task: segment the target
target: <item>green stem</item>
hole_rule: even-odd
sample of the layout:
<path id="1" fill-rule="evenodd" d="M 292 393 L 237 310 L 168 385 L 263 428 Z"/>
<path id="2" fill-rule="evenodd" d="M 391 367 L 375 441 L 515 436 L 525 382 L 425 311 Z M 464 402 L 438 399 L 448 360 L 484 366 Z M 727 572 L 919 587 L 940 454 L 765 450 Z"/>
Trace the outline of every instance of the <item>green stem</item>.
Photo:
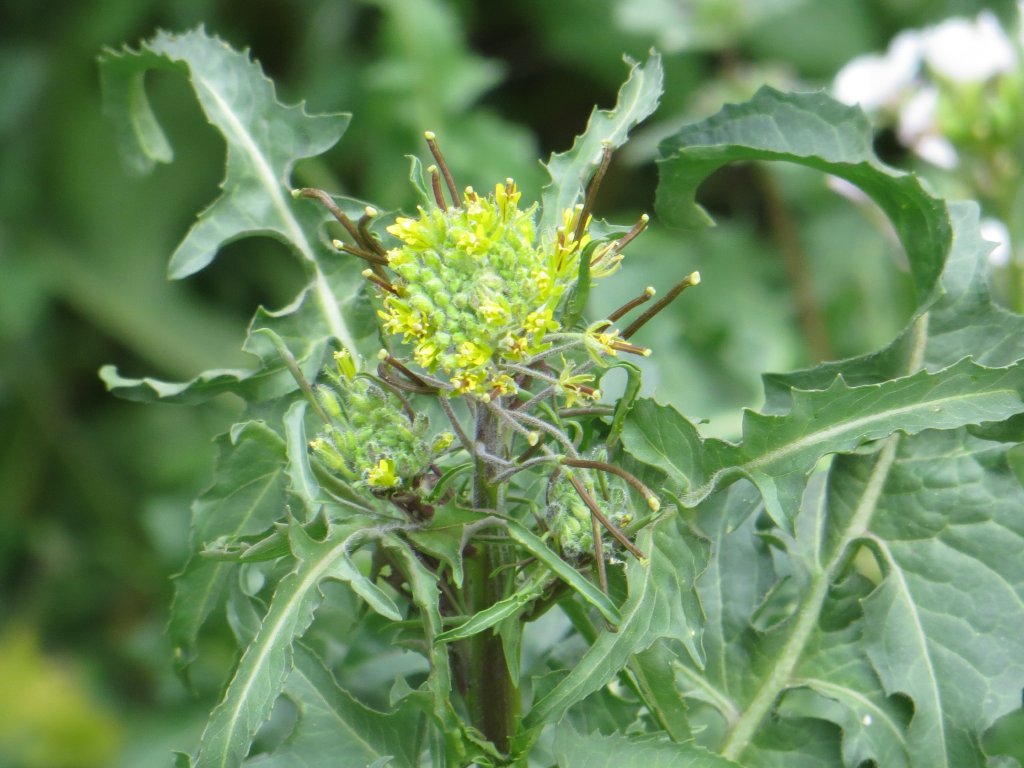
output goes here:
<path id="1" fill-rule="evenodd" d="M 468 677 L 467 703 L 473 723 L 502 753 L 508 753 L 519 710 L 519 693 L 508 669 L 501 636 L 485 630 L 466 641 Z M 503 567 L 511 559 L 507 546 L 474 540 L 472 553 L 466 555 L 464 599 L 468 615 L 472 615 L 488 608 L 505 596 L 503 587 L 512 573 Z M 473 504 L 478 509 L 500 509 L 501 500 L 500 487 L 493 479 L 493 471 L 482 458 L 476 460 L 473 488 Z M 478 414 L 475 441 L 487 455 L 499 456 L 503 454 L 499 422 L 491 409 L 481 407 Z"/>

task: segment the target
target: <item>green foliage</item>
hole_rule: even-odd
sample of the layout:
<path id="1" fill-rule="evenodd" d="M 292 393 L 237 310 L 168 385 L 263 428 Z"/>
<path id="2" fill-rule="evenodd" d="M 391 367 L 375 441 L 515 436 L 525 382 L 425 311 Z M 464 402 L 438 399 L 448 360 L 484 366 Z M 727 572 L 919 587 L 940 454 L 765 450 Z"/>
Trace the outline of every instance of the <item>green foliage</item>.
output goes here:
<path id="1" fill-rule="evenodd" d="M 0 763 L 55 768 L 90 765 L 144 768 L 196 760 L 266 766 L 504 764 L 506 732 L 520 765 L 595 763 L 774 766 L 1014 765 L 1022 761 L 1019 386 L 1022 318 L 993 304 L 988 291 L 1019 311 L 1019 258 L 986 260 L 973 203 L 944 203 L 937 194 L 980 200 L 984 238 L 992 216 L 1004 221 L 1019 255 L 1019 132 L 1005 130 L 1018 109 L 1019 70 L 982 84 L 941 82 L 925 70 L 900 96 L 906 105 L 928 81 L 942 90 L 936 131 L 954 142 L 962 163 L 943 173 L 914 158 L 902 132 L 873 133 L 859 112 L 811 94 L 853 56 L 883 49 L 901 31 L 980 11 L 979 2 L 571 0 L 476 6 L 444 0 L 323 0 L 245 6 L 214 0 L 160 4 L 112 1 L 101 8 L 59 1 L 42 17 L 22 2 L 6 8 L 0 66 L 0 417 L 0 587 L 7 686 Z M 544 425 L 503 422 L 499 458 L 515 460 L 536 436 L 535 460 L 489 496 L 470 450 L 431 439 L 451 426 L 440 398 L 403 389 L 417 424 L 397 410 L 388 425 L 428 436 L 401 485 L 366 483 L 396 477 L 364 429 L 354 478 L 308 446 L 327 432 L 326 371 L 335 350 L 350 350 L 364 380 L 378 374 L 380 346 L 418 373 L 405 344 L 379 333 L 380 290 L 359 277 L 365 264 L 330 247 L 350 234 L 312 201 L 291 199 L 291 187 L 322 186 L 354 222 L 373 201 L 372 237 L 389 250 L 394 218 L 434 204 L 421 134 L 435 130 L 456 179 L 486 193 L 510 176 L 551 232 L 584 196 L 607 140 L 616 148 L 593 210 L 591 258 L 654 204 L 657 146 L 663 139 L 657 213 L 613 277 L 592 282 L 584 257 L 553 317 L 572 335 L 654 285 L 659 295 L 695 268 L 704 279 L 632 337 L 652 357 L 603 353 L 593 331 L 594 359 L 573 348 L 547 363 L 574 400 L 526 410 Z M 637 552 L 604 531 L 605 577 L 596 572 L 590 510 L 567 479 L 570 470 Z M 567 448 L 638 477 L 662 503 L 658 513 L 621 476 L 564 464 L 549 494 L 548 479 Z M 350 544 L 314 584 L 301 581 L 339 539 Z M 824 174 L 853 182 L 875 202 L 840 197 Z M 477 425 L 468 404 L 449 401 L 468 436 Z M 1015 2 L 988 3 L 1013 35 Z M 891 103 L 868 115 L 882 124 L 896 116 Z M 118 172 L 116 148 L 143 174 Z M 112 390 L 146 407 L 111 400 L 94 371 Z M 916 167 L 927 182 L 888 167 Z M 135 50 L 108 47 L 148 38 Z"/>
<path id="2" fill-rule="evenodd" d="M 148 159 L 170 159 L 140 85 L 149 68 L 180 67 L 229 147 L 224 197 L 205 212 L 172 259 L 172 275 L 183 276 L 209 264 L 221 243 L 253 232 L 271 232 L 289 242 L 304 263 L 309 285 L 287 311 L 255 320 L 247 344 L 259 366 L 249 372 L 209 372 L 184 385 L 127 380 L 105 369 L 107 386 L 128 398 L 188 402 L 228 390 L 248 400 L 248 417 L 221 439 L 217 477 L 193 508 L 193 559 L 180 578 L 172 629 L 188 661 L 201 625 L 237 578 L 227 608 L 241 630 L 242 656 L 188 766 L 303 766 L 344 754 L 352 764 L 528 764 L 550 749 L 558 764 L 789 765 L 985 766 L 984 732 L 1018 707 L 1024 680 L 1024 579 L 1013 550 L 1023 532 L 1020 485 L 1009 461 L 1024 403 L 1018 318 L 990 304 L 975 208 L 943 203 L 914 178 L 879 162 L 863 115 L 820 94 L 760 93 L 662 141 L 658 209 L 671 224 L 702 224 L 695 191 L 709 174 L 731 161 L 785 161 L 833 174 L 862 188 L 889 218 L 906 252 L 918 304 L 904 331 L 880 352 L 765 378 L 765 408 L 745 411 L 737 442 L 706 436 L 674 407 L 640 395 L 641 370 L 626 363 L 627 390 L 615 409 L 534 407 L 541 398 L 564 391 L 545 349 L 561 342 L 565 378 L 619 352 L 645 353 L 606 323 L 575 332 L 580 301 L 554 303 L 571 324 L 516 356 L 489 349 L 494 378 L 486 388 L 434 376 L 426 311 L 387 282 L 381 265 L 365 272 L 387 289 L 381 305 L 405 312 L 400 329 L 415 350 L 385 339 L 381 367 L 352 376 L 349 354 L 373 352 L 375 333 L 353 333 L 354 279 L 314 237 L 323 217 L 287 194 L 292 164 L 336 141 L 346 121 L 279 105 L 257 65 L 199 30 L 180 36 L 162 34 L 137 52 L 105 55 L 108 106 Z M 569 153 L 553 155 L 539 217 L 541 238 L 558 233 L 557 248 L 581 247 L 571 208 L 592 205 L 587 188 L 606 147 L 615 148 L 656 108 L 663 88 L 660 57 L 633 67 L 614 110 L 596 113 Z M 359 598 L 337 604 L 349 623 L 363 616 L 421 654 L 426 666 L 399 679 L 375 710 L 336 684 L 328 659 L 304 643 L 333 580 Z M 576 650 L 559 653 L 563 637 L 548 637 L 524 666 L 525 626 L 551 614 L 574 639 Z M 263 754 L 250 753 L 283 695 L 297 707 L 297 724 Z M 405 252 L 337 213 L 360 252 L 399 262 Z M 424 411 L 450 420 L 461 441 L 423 445 Z M 610 530 L 582 547 L 558 514 Z M 331 346 L 343 349 L 330 388 L 312 389 Z M 388 229 L 405 243 L 432 220 L 424 214 Z M 446 302 L 441 262 L 430 269 L 434 302 Z M 370 427 L 345 443 L 338 421 Z M 402 395 L 367 398 L 369 379 Z M 396 475 L 402 449 L 421 457 Z M 526 449 L 539 458 L 516 467 L 514 456 Z M 581 252 L 592 267 L 599 246 Z"/>

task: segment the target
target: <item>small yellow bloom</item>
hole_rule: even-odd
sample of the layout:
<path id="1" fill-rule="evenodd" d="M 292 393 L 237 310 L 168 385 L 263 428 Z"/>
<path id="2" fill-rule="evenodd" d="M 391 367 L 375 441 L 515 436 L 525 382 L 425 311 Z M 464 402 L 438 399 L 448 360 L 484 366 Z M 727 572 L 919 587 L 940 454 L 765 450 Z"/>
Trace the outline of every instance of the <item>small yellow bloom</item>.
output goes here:
<path id="1" fill-rule="evenodd" d="M 497 389 L 498 393 L 503 396 L 513 394 L 519 390 L 513 378 L 506 374 L 500 374 L 492 379 L 490 383 L 493 389 Z"/>
<path id="2" fill-rule="evenodd" d="M 459 348 L 458 355 L 456 359 L 459 366 L 467 368 L 481 366 L 488 362 L 491 357 L 491 350 L 483 345 L 467 341 L 462 343 Z"/>
<path id="3" fill-rule="evenodd" d="M 372 487 L 377 488 L 392 488 L 400 484 L 400 479 L 397 474 L 395 463 L 391 459 L 381 458 L 377 465 L 368 470 L 366 479 L 368 484 Z"/>
<path id="4" fill-rule="evenodd" d="M 533 333 L 543 333 L 557 330 L 560 326 L 553 318 L 553 314 L 550 308 L 545 307 L 539 310 L 535 310 L 528 315 L 524 323 L 524 330 Z"/>

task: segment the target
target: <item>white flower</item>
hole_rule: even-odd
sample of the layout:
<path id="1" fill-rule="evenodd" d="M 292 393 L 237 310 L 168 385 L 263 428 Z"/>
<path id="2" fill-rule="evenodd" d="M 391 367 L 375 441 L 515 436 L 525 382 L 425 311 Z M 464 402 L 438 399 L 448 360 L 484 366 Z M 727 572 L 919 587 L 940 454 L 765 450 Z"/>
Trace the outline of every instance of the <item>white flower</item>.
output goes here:
<path id="1" fill-rule="evenodd" d="M 951 18 L 926 31 L 923 38 L 923 56 L 929 67 L 937 74 L 957 83 L 980 83 L 997 74 L 1014 70 L 1017 64 L 1016 55 L 1012 44 L 992 12 L 986 11 L 973 20 L 962 18 Z"/>
<path id="2" fill-rule="evenodd" d="M 937 117 L 939 93 L 935 87 L 930 86 L 921 89 L 910 98 L 900 109 L 897 131 L 901 143 L 911 148 L 917 155 L 940 168 L 951 169 L 955 167 L 958 161 L 958 154 L 952 143 L 938 132 Z"/>
<path id="3" fill-rule="evenodd" d="M 983 239 L 996 245 L 988 256 L 989 264 L 994 267 L 1002 267 L 1009 263 L 1011 253 L 1009 231 L 1003 222 L 994 218 L 985 218 L 980 221 L 980 232 Z"/>
<path id="4" fill-rule="evenodd" d="M 833 86 L 833 93 L 838 100 L 848 104 L 860 104 L 866 111 L 873 111 L 883 107 L 893 107 L 898 103 L 903 92 L 912 84 L 921 64 L 921 37 L 917 31 L 906 31 L 893 39 L 884 55 L 869 55 L 858 57 L 849 62 L 836 76 Z"/>

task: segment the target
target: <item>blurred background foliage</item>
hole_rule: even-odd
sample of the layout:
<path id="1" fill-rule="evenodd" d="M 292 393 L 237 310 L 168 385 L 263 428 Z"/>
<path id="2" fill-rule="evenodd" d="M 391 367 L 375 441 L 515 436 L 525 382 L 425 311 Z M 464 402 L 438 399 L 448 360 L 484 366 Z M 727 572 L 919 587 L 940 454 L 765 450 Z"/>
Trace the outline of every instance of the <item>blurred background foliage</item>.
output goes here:
<path id="1" fill-rule="evenodd" d="M 467 0 L 59 0 L 42 7 L 28 0 L 1 0 L 0 5 L 0 453 L 0 768 L 76 768 L 169 765 L 169 750 L 193 742 L 234 653 L 226 625 L 210 627 L 189 687 L 175 677 L 163 630 L 170 598 L 169 577 L 185 560 L 190 500 L 210 480 L 214 435 L 229 426 L 238 406 L 227 398 L 196 408 L 135 405 L 108 396 L 95 373 L 102 363 L 116 363 L 124 374 L 182 380 L 210 367 L 245 366 L 239 346 L 255 306 L 281 307 L 298 291 L 302 272 L 280 243 L 252 239 L 230 245 L 213 266 L 183 283 L 165 281 L 166 260 L 198 211 L 212 200 L 223 170 L 223 143 L 204 121 L 183 79 L 159 72 L 147 84 L 176 152 L 176 162 L 142 178 L 127 175 L 101 111 L 95 57 L 103 47 L 137 43 L 158 29 L 183 30 L 201 23 L 237 48 L 250 47 L 287 102 L 307 99 L 310 111 L 351 111 L 355 119 L 339 147 L 299 168 L 296 181 L 356 196 L 392 211 L 412 204 L 406 154 L 422 153 L 421 132 L 435 129 L 459 181 L 484 189 L 512 175 L 531 199 L 545 179 L 536 159 L 568 147 L 595 103 L 608 108 L 626 71 L 621 55 L 641 58 L 652 45 L 666 54 L 667 91 L 657 116 L 613 162 L 596 213 L 627 224 L 653 205 L 656 141 L 683 122 L 707 115 L 767 83 L 782 88 L 821 88 L 851 57 L 884 48 L 899 31 L 990 8 L 1009 22 L 1016 4 L 940 0 L 520 0 L 514 3 L 474 3 Z M 607 310 L 651 284 L 663 291 L 683 274 L 699 268 L 705 282 L 645 330 L 641 342 L 657 350 L 646 366 L 646 387 L 719 435 L 735 434 L 741 407 L 759 405 L 759 373 L 872 350 L 895 334 L 913 308 L 897 245 L 868 209 L 828 190 L 821 175 L 784 168 L 735 167 L 717 174 L 702 195 L 720 226 L 702 233 L 674 233 L 655 226 L 630 248 L 622 275 L 594 290 L 593 301 Z M 908 153 L 883 132 L 878 151 L 893 165 L 912 163 Z"/>

